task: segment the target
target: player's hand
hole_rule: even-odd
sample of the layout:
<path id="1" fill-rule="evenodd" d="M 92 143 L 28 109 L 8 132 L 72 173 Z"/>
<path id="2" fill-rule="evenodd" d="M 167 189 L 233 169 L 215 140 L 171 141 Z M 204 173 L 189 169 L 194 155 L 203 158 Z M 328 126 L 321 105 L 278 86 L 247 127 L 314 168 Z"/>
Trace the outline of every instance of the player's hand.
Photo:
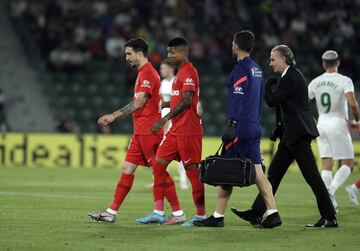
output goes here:
<path id="1" fill-rule="evenodd" d="M 359 129 L 360 125 L 360 121 L 350 120 L 347 121 L 347 122 L 350 129 Z"/>
<path id="2" fill-rule="evenodd" d="M 276 84 L 277 82 L 277 78 L 275 77 L 270 77 L 268 78 L 267 79 L 265 85 L 267 86 L 271 86 Z"/>
<path id="3" fill-rule="evenodd" d="M 105 126 L 111 123 L 115 120 L 115 116 L 112 114 L 107 114 L 103 116 L 98 119 L 97 123 L 102 126 Z"/>
<path id="4" fill-rule="evenodd" d="M 162 118 L 156 122 L 152 125 L 151 130 L 150 128 L 151 133 L 155 134 L 156 133 L 163 128 L 167 121 Z"/>
<path id="5" fill-rule="evenodd" d="M 236 122 L 230 120 L 227 125 L 224 132 L 222 138 L 222 142 L 223 140 L 224 145 L 226 145 L 232 142 L 235 138 L 235 132 Z"/>

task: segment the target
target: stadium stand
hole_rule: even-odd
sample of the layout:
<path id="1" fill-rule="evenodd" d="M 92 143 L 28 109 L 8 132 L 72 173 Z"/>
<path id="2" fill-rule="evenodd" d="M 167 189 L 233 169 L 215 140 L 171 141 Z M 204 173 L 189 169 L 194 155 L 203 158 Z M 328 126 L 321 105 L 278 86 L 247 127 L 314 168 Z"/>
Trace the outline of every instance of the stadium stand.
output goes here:
<path id="1" fill-rule="evenodd" d="M 80 125 L 82 132 L 94 132 L 96 128 L 95 120 L 100 109 L 111 111 L 125 104 L 129 101 L 134 76 L 125 65 L 123 50 L 125 41 L 135 36 L 142 36 L 150 43 L 149 59 L 157 67 L 166 53 L 166 44 L 169 39 L 177 35 L 185 35 L 191 44 L 191 58 L 199 70 L 202 88 L 200 96 L 203 103 L 205 113 L 203 118 L 206 135 L 218 135 L 222 132 L 225 118 L 226 104 L 225 98 L 226 92 L 224 86 L 233 62 L 230 49 L 232 34 L 238 30 L 248 28 L 255 32 L 258 41 L 253 56 L 262 67 L 266 76 L 272 74 L 268 65 L 269 50 L 275 45 L 281 43 L 287 44 L 293 49 L 299 66 L 309 80 L 322 72 L 320 60 L 323 51 L 330 48 L 339 51 L 342 62 L 340 71 L 353 78 L 355 87 L 359 91 L 360 73 L 356 69 L 360 68 L 360 58 L 355 47 L 360 41 L 360 35 L 354 31 L 360 30 L 359 1 L 317 0 L 298 2 L 282 0 L 278 1 L 265 0 L 225 1 L 205 0 L 201 1 L 179 0 L 138 1 L 120 0 L 97 1 L 81 0 L 77 1 L 63 0 L 8 0 L 8 7 L 11 20 L 21 39 L 27 54 L 37 67 L 39 74 L 39 78 L 51 100 L 54 113 L 58 116 L 72 115 Z M 262 120 L 265 136 L 269 133 L 274 121 L 274 112 L 265 106 Z M 129 133 L 132 129 L 130 123 L 123 122 L 114 126 L 113 132 Z"/>

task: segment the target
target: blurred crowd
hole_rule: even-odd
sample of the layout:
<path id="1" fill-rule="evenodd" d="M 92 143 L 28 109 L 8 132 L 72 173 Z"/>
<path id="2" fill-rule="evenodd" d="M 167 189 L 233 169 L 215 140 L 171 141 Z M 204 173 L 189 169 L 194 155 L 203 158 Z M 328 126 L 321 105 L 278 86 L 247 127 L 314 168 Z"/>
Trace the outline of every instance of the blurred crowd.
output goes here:
<path id="1" fill-rule="evenodd" d="M 155 65 L 160 63 L 161 59 L 166 53 L 166 43 L 170 38 L 180 35 L 184 36 L 190 41 L 192 59 L 200 64 L 213 64 L 224 68 L 226 73 L 233 62 L 231 55 L 231 43 L 234 32 L 247 28 L 253 30 L 257 37 L 257 44 L 254 56 L 264 68 L 267 68 L 269 50 L 275 45 L 281 43 L 287 44 L 293 49 L 300 67 L 310 78 L 321 73 L 320 56 L 327 49 L 334 49 L 339 51 L 342 61 L 342 72 L 351 76 L 358 82 L 360 77 L 356 70 L 360 65 L 355 46 L 360 42 L 360 35 L 354 31 L 360 30 L 360 1 L 346 0 L 275 1 L 271 0 L 258 0 L 228 1 L 206 0 L 197 1 L 185 0 L 156 0 L 152 1 L 142 0 L 81 0 L 77 1 L 67 0 L 10 0 L 9 4 L 11 17 L 24 25 L 34 44 L 39 48 L 40 54 L 50 68 L 78 68 L 91 59 L 117 60 L 123 58 L 124 45 L 127 40 L 135 36 L 144 37 L 149 43 L 151 48 L 150 59 Z"/>

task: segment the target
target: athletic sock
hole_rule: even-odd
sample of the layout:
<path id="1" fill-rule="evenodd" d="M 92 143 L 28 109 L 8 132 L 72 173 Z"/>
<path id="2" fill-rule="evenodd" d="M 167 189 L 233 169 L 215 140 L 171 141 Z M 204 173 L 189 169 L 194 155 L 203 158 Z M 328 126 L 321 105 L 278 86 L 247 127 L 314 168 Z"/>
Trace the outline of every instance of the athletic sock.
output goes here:
<path id="1" fill-rule="evenodd" d="M 323 181 L 327 189 L 329 189 L 331 183 L 333 179 L 332 175 L 332 171 L 328 170 L 322 170 L 321 175 Z"/>
<path id="2" fill-rule="evenodd" d="M 179 217 L 184 215 L 184 214 L 183 210 L 180 210 L 176 211 L 172 211 L 172 214 L 175 216 Z"/>
<path id="3" fill-rule="evenodd" d="M 164 211 L 158 210 L 154 210 L 153 212 L 158 214 L 164 216 Z"/>
<path id="4" fill-rule="evenodd" d="M 225 216 L 222 214 L 220 214 L 215 211 L 213 215 L 215 219 L 216 218 L 222 218 Z"/>
<path id="5" fill-rule="evenodd" d="M 116 188 L 113 201 L 110 205 L 109 208 L 115 211 L 118 211 L 119 208 L 130 190 L 133 184 L 134 178 L 135 177 L 133 174 L 129 175 L 129 174 L 122 173 L 122 174 Z"/>
<path id="6" fill-rule="evenodd" d="M 355 185 L 355 188 L 360 189 L 360 179 L 354 184 L 352 185 Z"/>
<path id="7" fill-rule="evenodd" d="M 153 163 L 154 183 L 153 189 L 154 205 L 154 209 L 160 211 L 164 211 L 164 199 L 166 192 L 166 169 L 167 165 L 162 164 L 155 160 Z"/>
<path id="8" fill-rule="evenodd" d="M 175 184 L 173 180 L 167 171 L 166 172 L 166 188 L 165 195 L 171 206 L 173 212 L 181 210 L 179 199 L 177 194 Z"/>
<path id="9" fill-rule="evenodd" d="M 116 215 L 117 213 L 117 211 L 113 210 L 110 208 L 109 208 L 105 211 L 108 212 L 110 214 Z"/>
<path id="10" fill-rule="evenodd" d="M 192 186 L 192 190 L 193 200 L 196 207 L 196 214 L 199 215 L 204 215 L 206 214 L 205 209 L 205 203 L 204 188 L 204 184 L 200 182 L 199 175 L 199 170 L 197 169 L 189 169 L 191 170 L 186 170 L 186 173 L 190 181 Z"/>
<path id="11" fill-rule="evenodd" d="M 266 212 L 267 216 L 268 216 L 274 213 L 278 212 L 278 210 L 276 209 L 268 209 L 270 210 L 266 210 Z"/>
<path id="12" fill-rule="evenodd" d="M 351 171 L 350 167 L 346 165 L 342 165 L 339 169 L 334 176 L 334 178 L 329 188 L 329 193 L 333 194 L 334 195 L 336 191 L 346 180 L 349 176 L 351 172 Z"/>

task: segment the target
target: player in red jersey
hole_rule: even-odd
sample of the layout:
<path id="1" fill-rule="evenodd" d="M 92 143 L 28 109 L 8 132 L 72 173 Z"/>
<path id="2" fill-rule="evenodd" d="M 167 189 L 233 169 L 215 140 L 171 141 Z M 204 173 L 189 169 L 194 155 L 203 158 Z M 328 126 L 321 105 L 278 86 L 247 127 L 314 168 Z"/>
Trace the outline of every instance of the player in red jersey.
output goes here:
<path id="1" fill-rule="evenodd" d="M 200 118 L 197 112 L 197 105 L 199 101 L 199 79 L 197 71 L 188 59 L 188 42 L 183 38 L 178 37 L 171 40 L 168 44 L 168 57 L 171 63 L 178 66 L 178 71 L 172 87 L 172 91 L 170 103 L 170 112 L 154 124 L 151 129 L 152 133 L 155 134 L 161 130 L 168 120 L 172 119 L 172 126 L 169 132 L 165 136 L 158 149 L 155 160 L 153 163 L 154 175 L 154 186 L 153 190 L 154 196 L 154 212 L 144 218 L 136 219 L 142 223 L 156 222 L 156 220 L 164 214 L 164 202 L 166 178 L 166 169 L 169 163 L 173 160 L 181 160 L 186 170 L 186 173 L 192 185 L 192 192 L 194 203 L 196 207 L 196 215 L 189 221 L 185 223 L 185 215 L 179 216 L 173 214 L 166 224 L 178 224 L 183 223 L 182 226 L 192 226 L 193 220 L 200 220 L 206 218 L 205 211 L 204 184 L 200 182 L 199 175 L 198 164 L 201 160 L 202 139 L 203 131 Z"/>
<path id="2" fill-rule="evenodd" d="M 153 165 L 154 160 L 157 149 L 162 139 L 163 131 L 159 129 L 155 134 L 150 131 L 152 125 L 161 118 L 160 107 L 159 105 L 161 98 L 159 94 L 160 82 L 160 76 L 147 59 L 148 45 L 142 38 L 135 38 L 128 41 L 125 46 L 126 61 L 132 67 L 137 69 L 138 73 L 134 89 L 134 97 L 132 102 L 111 114 L 104 115 L 98 121 L 98 125 L 105 126 L 117 119 L 121 119 L 128 115 L 133 114 L 133 120 L 134 130 L 122 168 L 122 173 L 116 188 L 113 201 L 105 212 L 91 213 L 88 214 L 92 219 L 111 223 L 115 222 L 117 212 L 122 203 L 132 186 L 136 169 L 140 165 L 149 167 Z M 164 188 L 166 191 L 166 196 L 170 203 L 174 214 L 180 215 L 184 213 L 180 209 L 180 205 L 176 191 L 175 185 L 172 179 L 166 171 L 165 176 Z M 165 217 L 162 217 L 161 223 L 165 222 Z"/>

